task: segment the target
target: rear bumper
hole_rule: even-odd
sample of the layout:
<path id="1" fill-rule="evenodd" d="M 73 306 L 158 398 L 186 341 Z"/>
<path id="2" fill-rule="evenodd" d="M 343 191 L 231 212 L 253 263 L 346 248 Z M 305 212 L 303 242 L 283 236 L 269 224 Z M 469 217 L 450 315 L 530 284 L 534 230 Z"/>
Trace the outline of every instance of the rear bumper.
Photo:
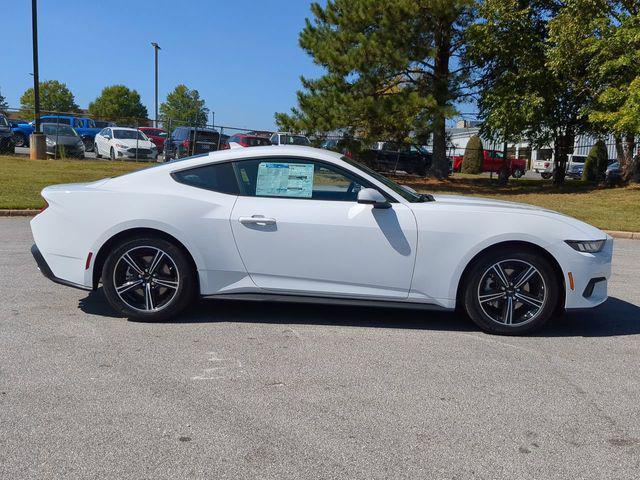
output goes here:
<path id="1" fill-rule="evenodd" d="M 35 243 L 31 248 L 31 252 L 34 258 L 39 269 L 44 276 L 55 283 L 79 289 L 84 290 L 91 291 L 92 289 L 83 285 L 78 284 L 56 277 L 49 266 L 41 253 Z"/>

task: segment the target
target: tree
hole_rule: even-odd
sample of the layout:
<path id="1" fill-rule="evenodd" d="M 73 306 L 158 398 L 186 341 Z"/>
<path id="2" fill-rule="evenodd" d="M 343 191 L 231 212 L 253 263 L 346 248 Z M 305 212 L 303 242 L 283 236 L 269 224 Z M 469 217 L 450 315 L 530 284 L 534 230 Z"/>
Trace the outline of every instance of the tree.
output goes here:
<path id="1" fill-rule="evenodd" d="M 483 123 L 481 129 L 483 135 L 492 140 L 513 143 L 526 139 L 538 148 L 554 143 L 554 182 L 564 183 L 567 156 L 572 150 L 575 136 L 589 127 L 583 109 L 589 100 L 589 96 L 576 79 L 581 79 L 580 62 L 572 62 L 562 65 L 554 62 L 554 39 L 550 32 L 551 23 L 555 18 L 559 4 L 553 0 L 485 0 L 479 7 L 480 20 L 470 30 L 469 58 L 478 68 L 477 76 L 479 116 Z"/>
<path id="2" fill-rule="evenodd" d="M 9 106 L 7 102 L 6 103 L 6 99 L 2 94 L 0 89 L 0 112 L 6 112 Z"/>
<path id="3" fill-rule="evenodd" d="M 146 107 L 142 105 L 140 95 L 136 90 L 132 90 L 123 85 L 112 85 L 104 88 L 99 96 L 94 101 L 89 104 L 88 110 L 91 115 L 101 119 L 131 123 L 140 119 L 146 119 L 148 115 Z"/>
<path id="4" fill-rule="evenodd" d="M 598 140 L 594 146 L 590 150 L 585 160 L 582 179 L 586 181 L 598 181 L 604 179 L 608 162 L 608 153 L 606 145 L 603 140 Z"/>
<path id="5" fill-rule="evenodd" d="M 308 20 L 300 36 L 300 46 L 327 72 L 317 80 L 302 78 L 303 90 L 298 92 L 298 106 L 288 114 L 276 113 L 277 125 L 308 132 L 328 131 L 340 128 L 369 138 L 402 142 L 413 136 L 420 144 L 431 134 L 433 138 L 433 173 L 442 178 L 448 175 L 446 149 L 445 120 L 455 114 L 454 102 L 465 95 L 464 86 L 467 75 L 467 64 L 458 60 L 465 50 L 464 31 L 472 20 L 474 0 L 329 0 L 323 8 L 318 2 L 311 5 L 313 20 Z"/>
<path id="6" fill-rule="evenodd" d="M 40 82 L 39 86 L 40 98 L 40 108 L 43 113 L 61 113 L 76 112 L 79 108 L 75 101 L 74 96 L 67 86 L 63 83 L 56 80 L 47 80 L 49 81 Z M 34 89 L 31 87 L 26 90 L 20 98 L 21 110 L 26 114 L 33 114 L 35 107 L 35 100 Z"/>
<path id="7" fill-rule="evenodd" d="M 169 120 L 181 122 L 199 126 L 206 125 L 209 110 L 205 105 L 205 101 L 201 99 L 198 90 L 191 90 L 186 86 L 180 83 L 172 92 L 167 95 L 166 101 L 160 105 L 160 113 L 165 122 Z"/>
<path id="8" fill-rule="evenodd" d="M 462 173 L 477 174 L 482 173 L 482 165 L 484 153 L 482 141 L 478 135 L 473 135 L 469 140 L 465 148 L 465 150 L 462 165 Z"/>

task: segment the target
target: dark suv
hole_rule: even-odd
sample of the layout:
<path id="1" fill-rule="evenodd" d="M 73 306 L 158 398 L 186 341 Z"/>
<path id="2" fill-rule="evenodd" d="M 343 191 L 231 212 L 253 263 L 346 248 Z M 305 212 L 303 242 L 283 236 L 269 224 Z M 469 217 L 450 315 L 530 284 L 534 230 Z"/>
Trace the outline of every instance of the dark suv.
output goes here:
<path id="1" fill-rule="evenodd" d="M 361 158 L 364 163 L 375 170 L 393 172 L 401 170 L 407 173 L 425 176 L 432 163 L 432 155 L 422 147 L 414 145 L 408 146 L 404 146 L 399 148 L 391 142 L 379 142 L 372 148 L 361 152 Z"/>
<path id="2" fill-rule="evenodd" d="M 0 113 L 0 153 L 14 153 L 14 143 L 13 134 L 10 123 L 4 115 Z"/>
<path id="3" fill-rule="evenodd" d="M 223 146 L 229 137 L 226 135 L 222 135 L 216 130 L 208 128 L 182 127 L 176 127 L 164 143 L 164 149 L 165 159 L 172 159 L 185 157 L 217 150 Z"/>

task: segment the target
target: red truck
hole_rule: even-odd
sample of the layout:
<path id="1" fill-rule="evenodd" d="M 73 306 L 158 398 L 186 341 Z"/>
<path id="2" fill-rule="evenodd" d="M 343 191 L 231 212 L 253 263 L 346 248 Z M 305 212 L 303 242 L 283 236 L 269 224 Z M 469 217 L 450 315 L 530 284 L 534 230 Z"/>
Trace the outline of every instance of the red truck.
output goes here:
<path id="1" fill-rule="evenodd" d="M 490 150 L 483 150 L 482 172 L 499 172 L 503 166 L 504 156 L 502 151 Z M 517 178 L 523 176 L 526 170 L 526 159 L 512 158 L 508 158 L 510 176 Z M 460 172 L 462 167 L 463 158 L 462 154 L 457 156 L 453 156 L 453 170 L 456 172 Z"/>

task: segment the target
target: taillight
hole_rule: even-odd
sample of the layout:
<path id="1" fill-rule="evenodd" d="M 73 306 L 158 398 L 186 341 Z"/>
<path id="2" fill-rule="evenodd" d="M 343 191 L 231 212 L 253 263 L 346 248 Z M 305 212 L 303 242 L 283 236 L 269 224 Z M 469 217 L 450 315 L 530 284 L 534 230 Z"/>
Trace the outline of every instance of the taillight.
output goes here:
<path id="1" fill-rule="evenodd" d="M 547 168 L 551 165 L 550 164 L 549 162 L 545 162 L 544 165 L 545 168 Z"/>
<path id="2" fill-rule="evenodd" d="M 226 143 L 221 143 L 220 148 L 220 150 L 223 150 L 230 149 L 230 147 L 229 143 L 224 142 Z"/>
<path id="3" fill-rule="evenodd" d="M 183 146 L 188 150 L 190 147 L 190 141 L 188 140 L 184 140 L 182 143 Z"/>

